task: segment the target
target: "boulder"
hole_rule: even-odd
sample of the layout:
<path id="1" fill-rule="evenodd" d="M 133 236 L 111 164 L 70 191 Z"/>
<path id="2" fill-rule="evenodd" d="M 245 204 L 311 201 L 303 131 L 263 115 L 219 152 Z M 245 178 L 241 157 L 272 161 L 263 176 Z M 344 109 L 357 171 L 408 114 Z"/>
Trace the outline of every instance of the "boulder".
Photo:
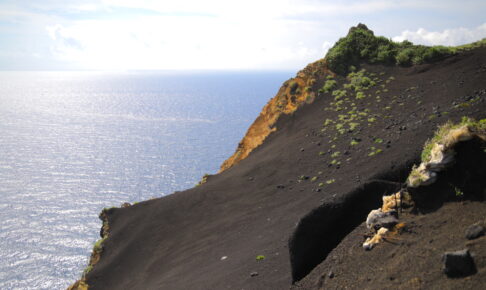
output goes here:
<path id="1" fill-rule="evenodd" d="M 469 226 L 466 231 L 466 238 L 470 240 L 475 239 L 479 237 L 484 235 L 485 231 L 485 228 L 482 226 L 478 224 L 474 224 L 470 226 Z"/>
<path id="2" fill-rule="evenodd" d="M 476 272 L 476 268 L 472 257 L 467 249 L 453 252 L 448 252 L 444 253 L 442 257 L 443 267 L 443 272 L 449 277 L 462 277 L 471 275 Z"/>

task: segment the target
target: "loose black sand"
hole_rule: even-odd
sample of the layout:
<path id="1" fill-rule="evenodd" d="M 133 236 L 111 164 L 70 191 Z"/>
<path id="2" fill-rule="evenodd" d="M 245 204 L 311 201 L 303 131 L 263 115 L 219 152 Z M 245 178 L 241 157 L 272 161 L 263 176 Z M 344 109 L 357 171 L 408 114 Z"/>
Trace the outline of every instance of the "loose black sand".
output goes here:
<path id="1" fill-rule="evenodd" d="M 370 198 L 359 196 L 362 188 L 392 189 L 405 180 L 413 163 L 418 163 L 423 143 L 432 136 L 438 125 L 450 120 L 459 121 L 463 115 L 479 119 L 486 118 L 486 48 L 481 48 L 435 63 L 406 68 L 364 65 L 368 72 L 375 72 L 383 81 L 393 76 L 394 80 L 386 84 L 386 92 L 380 92 L 380 102 L 369 99 L 356 102 L 360 108 L 382 113 L 375 121 L 360 127 L 360 143 L 351 147 L 352 133 L 346 133 L 330 144 L 327 132 L 321 132 L 323 122 L 342 113 L 324 110 L 333 98 L 328 94 L 317 97 L 313 103 L 305 105 L 292 115 L 281 117 L 276 126 L 278 130 L 239 164 L 221 173 L 210 177 L 207 183 L 192 189 L 125 208 L 110 210 L 108 216 L 110 232 L 99 261 L 86 277 L 91 289 L 289 289 L 294 281 L 303 278 L 294 288 L 385 288 L 394 287 L 431 289 L 443 286 L 448 289 L 461 285 L 477 289 L 485 283 L 485 237 L 468 243 L 463 236 L 465 227 L 485 217 L 486 207 L 481 201 L 450 202 L 426 215 L 407 215 L 411 230 L 401 235 L 398 243 L 383 243 L 370 252 L 362 251 L 360 244 L 366 231 L 362 224 L 369 210 L 380 206 L 381 192 L 370 193 Z M 444 278 L 440 268 L 440 254 L 446 250 L 458 250 L 466 246 L 478 255 L 478 273 L 470 277 L 453 280 Z M 294 240 L 300 244 L 292 250 L 292 269 L 289 251 L 289 240 L 301 218 L 318 208 L 331 208 L 322 224 L 312 225 Z M 336 151 L 340 152 L 340 165 L 329 165 Z M 372 146 L 383 150 L 379 154 L 368 156 Z M 331 270 L 336 274 L 332 279 L 321 279 Z M 314 87 L 319 89 L 325 80 L 321 77 Z M 385 180 L 389 182 L 372 185 L 374 179 Z M 324 237 L 318 231 L 320 227 L 329 230 Z M 324 241 L 322 248 L 316 242 L 315 237 Z M 264 255 L 266 259 L 256 260 L 257 255 Z M 377 137 L 384 142 L 376 143 Z"/>

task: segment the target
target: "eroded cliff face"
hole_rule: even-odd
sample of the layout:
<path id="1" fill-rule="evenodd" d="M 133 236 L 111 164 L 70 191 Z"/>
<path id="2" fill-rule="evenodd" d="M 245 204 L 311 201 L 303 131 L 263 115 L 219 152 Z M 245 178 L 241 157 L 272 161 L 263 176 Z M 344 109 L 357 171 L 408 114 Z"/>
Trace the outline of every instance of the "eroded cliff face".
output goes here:
<path id="1" fill-rule="evenodd" d="M 274 97 L 265 105 L 262 111 L 247 131 L 244 137 L 239 143 L 237 148 L 234 154 L 222 163 L 220 170 L 221 172 L 233 166 L 245 158 L 256 148 L 263 143 L 266 138 L 273 132 L 277 130 L 275 126 L 276 122 L 282 114 L 291 114 L 305 103 L 312 103 L 316 97 L 317 85 L 317 77 L 322 78 L 328 75 L 335 75 L 327 67 L 325 59 L 322 59 L 309 65 L 298 73 L 295 77 L 285 82 Z"/>
<path id="2" fill-rule="evenodd" d="M 67 290 L 86 290 L 90 288 L 86 281 L 86 276 L 99 261 L 101 257 L 101 254 L 103 250 L 103 246 L 104 241 L 108 238 L 109 234 L 110 227 L 109 226 L 108 215 L 112 213 L 115 208 L 111 208 L 109 209 L 103 209 L 99 216 L 102 221 L 102 227 L 100 233 L 101 239 L 96 242 L 93 248 L 89 261 L 88 265 L 84 271 L 81 278 L 67 288 Z M 121 207 L 126 207 L 126 205 L 130 206 L 127 202 Z"/>

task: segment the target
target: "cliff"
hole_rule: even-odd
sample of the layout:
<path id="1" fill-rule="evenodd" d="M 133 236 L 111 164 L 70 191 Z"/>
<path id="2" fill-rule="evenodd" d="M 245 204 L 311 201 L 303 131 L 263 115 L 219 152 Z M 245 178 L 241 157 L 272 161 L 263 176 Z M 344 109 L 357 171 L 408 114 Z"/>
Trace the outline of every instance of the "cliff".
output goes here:
<path id="1" fill-rule="evenodd" d="M 479 140 L 467 142 L 454 149 L 456 165 L 444 172 L 434 185 L 410 190 L 416 205 L 400 213 L 399 220 L 409 227 L 375 246 L 370 252 L 361 247 L 370 233 L 365 222 L 370 211 L 382 207 L 383 195 L 393 194 L 407 187 L 406 181 L 414 165 L 420 165 L 422 151 L 427 140 L 433 138 L 438 126 L 448 122 L 459 123 L 465 116 L 475 120 L 486 119 L 486 48 L 481 46 L 456 51 L 446 50 L 430 58 L 424 56 L 432 50 L 406 44 L 394 45 L 375 38 L 370 31 L 359 25 L 335 45 L 326 58 L 308 66 L 293 79 L 286 82 L 250 128 L 233 156 L 223 164 L 221 171 L 199 186 L 161 198 L 103 212 L 104 228 L 96 261 L 73 288 L 106 289 L 282 289 L 291 287 L 304 289 L 349 287 L 388 288 L 408 285 L 412 288 L 427 288 L 464 283 L 473 288 L 484 284 L 486 261 L 481 240 L 465 241 L 461 230 L 477 221 L 484 212 L 484 185 L 485 147 Z M 439 253 L 458 250 L 469 247 L 474 256 L 476 273 L 453 281 L 442 272 Z M 360 52 L 370 48 L 388 52 L 386 57 Z M 404 54 L 414 60 L 406 63 L 400 56 Z M 354 47 L 355 37 L 365 46 Z M 344 57 L 351 62 L 339 62 Z"/>
<path id="2" fill-rule="evenodd" d="M 296 77 L 285 82 L 279 90 L 275 97 L 270 100 L 264 107 L 259 115 L 247 131 L 244 137 L 239 143 L 235 153 L 222 163 L 220 170 L 221 172 L 233 166 L 245 158 L 257 147 L 262 144 L 269 134 L 277 130 L 276 123 L 281 116 L 291 114 L 305 103 L 312 103 L 316 96 L 317 87 L 316 78 L 328 75 L 335 75 L 327 69 L 325 58 L 309 65 L 298 73 Z"/>

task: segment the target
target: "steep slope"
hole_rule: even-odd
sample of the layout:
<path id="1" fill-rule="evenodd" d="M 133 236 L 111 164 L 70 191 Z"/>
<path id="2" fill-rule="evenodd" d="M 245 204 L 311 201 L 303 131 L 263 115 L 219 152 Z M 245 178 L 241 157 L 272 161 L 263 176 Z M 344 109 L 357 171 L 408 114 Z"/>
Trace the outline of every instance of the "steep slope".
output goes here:
<path id="1" fill-rule="evenodd" d="M 277 129 L 275 125 L 280 116 L 290 114 L 294 112 L 305 103 L 312 103 L 317 94 L 313 88 L 316 82 L 316 77 L 326 75 L 335 75 L 328 70 L 324 59 L 317 62 L 310 64 L 304 69 L 298 73 L 296 77 L 285 82 L 278 92 L 276 96 L 269 101 L 264 107 L 262 111 L 257 118 L 249 128 L 243 138 L 240 142 L 234 154 L 224 161 L 220 169 L 221 172 L 231 167 L 247 157 L 255 148 L 262 144 L 268 135 Z"/>
<path id="2" fill-rule="evenodd" d="M 424 143 L 440 124 L 448 120 L 458 121 L 464 115 L 479 119 L 485 118 L 486 74 L 486 48 L 479 48 L 447 58 L 440 62 L 407 67 L 363 63 L 355 74 L 347 77 L 328 73 L 324 61 L 311 65 L 311 75 L 297 76 L 297 88 L 288 81 L 276 96 L 285 96 L 285 110 L 275 111 L 278 101 L 272 100 L 247 134 L 253 141 L 242 142 L 240 156 L 222 167 L 222 172 L 208 178 L 207 182 L 197 187 L 155 200 L 146 201 L 129 207 L 110 210 L 104 213 L 110 233 L 103 243 L 99 261 L 85 277 L 90 289 L 284 289 L 304 277 L 326 258 L 331 250 L 347 235 L 364 220 L 368 212 L 379 205 L 383 191 L 394 190 L 404 182 L 413 163 L 417 163 Z M 301 218 L 322 207 L 328 208 L 322 227 L 309 227 L 300 238 L 301 247 L 310 251 L 295 250 L 289 253 L 288 240 Z M 306 82 L 313 97 L 296 92 Z M 360 82 L 365 76 L 373 81 L 373 85 Z M 366 198 L 361 193 L 360 188 L 370 189 Z M 333 89 L 319 91 L 327 83 Z M 255 259 L 262 254 L 265 259 Z"/>

